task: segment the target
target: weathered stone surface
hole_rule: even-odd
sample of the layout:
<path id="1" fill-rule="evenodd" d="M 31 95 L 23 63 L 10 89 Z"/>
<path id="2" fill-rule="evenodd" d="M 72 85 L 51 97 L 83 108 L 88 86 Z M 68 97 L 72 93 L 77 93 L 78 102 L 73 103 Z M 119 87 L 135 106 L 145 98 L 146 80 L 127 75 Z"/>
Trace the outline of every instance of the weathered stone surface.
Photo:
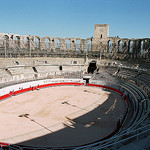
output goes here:
<path id="1" fill-rule="evenodd" d="M 0 34 L 0 57 L 41 57 L 45 56 L 50 57 L 56 55 L 56 57 L 60 56 L 61 57 L 85 57 L 86 54 L 90 57 L 98 57 L 102 56 L 102 58 L 112 59 L 129 60 L 138 60 L 143 61 L 150 62 L 150 38 L 138 39 L 131 39 L 115 37 L 109 37 L 109 24 L 95 24 L 95 28 L 94 39 L 93 37 L 85 39 L 77 38 L 72 38 L 66 37 L 68 38 L 52 37 L 42 37 L 34 35 L 35 36 L 28 35 L 24 35 L 22 36 L 17 34 L 1 33 Z"/>

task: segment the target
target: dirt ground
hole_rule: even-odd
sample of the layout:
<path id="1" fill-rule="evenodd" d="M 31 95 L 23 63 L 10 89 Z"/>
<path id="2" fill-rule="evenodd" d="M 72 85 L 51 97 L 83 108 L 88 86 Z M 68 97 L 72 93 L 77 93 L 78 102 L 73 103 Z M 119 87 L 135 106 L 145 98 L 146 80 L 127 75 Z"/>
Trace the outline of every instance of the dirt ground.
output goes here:
<path id="1" fill-rule="evenodd" d="M 0 102 L 0 141 L 9 143 L 13 144 L 18 143 L 25 145 L 36 146 L 61 146 L 80 145 L 93 142 L 105 137 L 114 131 L 116 127 L 118 119 L 123 116 L 125 112 L 125 104 L 121 97 L 117 93 L 109 91 L 104 90 L 100 88 L 83 86 L 59 86 L 57 87 L 51 87 L 29 92 L 15 96 Z"/>

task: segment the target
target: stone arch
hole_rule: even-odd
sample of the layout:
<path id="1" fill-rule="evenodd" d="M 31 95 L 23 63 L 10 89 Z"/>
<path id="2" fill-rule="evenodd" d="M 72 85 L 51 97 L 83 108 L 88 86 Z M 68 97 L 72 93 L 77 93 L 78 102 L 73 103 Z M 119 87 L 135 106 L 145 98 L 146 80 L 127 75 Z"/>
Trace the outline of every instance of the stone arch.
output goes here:
<path id="1" fill-rule="evenodd" d="M 55 41 L 55 47 L 56 49 L 60 49 L 60 39 L 57 38 Z"/>
<path id="2" fill-rule="evenodd" d="M 132 40 L 130 40 L 128 45 L 129 45 L 128 51 L 129 53 L 133 53 L 133 49 L 134 43 Z"/>
<path id="3" fill-rule="evenodd" d="M 76 40 L 76 51 L 80 51 L 80 46 L 81 40 L 77 39 L 79 40 Z"/>
<path id="4" fill-rule="evenodd" d="M 118 52 L 121 52 L 123 47 L 123 42 L 124 41 L 120 40 L 118 42 Z"/>
<path id="5" fill-rule="evenodd" d="M 9 36 L 8 35 L 4 35 L 3 38 L 3 45 L 7 48 L 5 49 L 9 48 Z"/>
<path id="6" fill-rule="evenodd" d="M 88 69 L 88 73 L 89 73 L 93 74 L 97 67 L 96 63 L 98 63 L 94 60 L 92 60 L 89 64 Z"/>
<path id="7" fill-rule="evenodd" d="M 49 38 L 45 38 L 44 42 L 45 44 L 46 49 L 50 49 L 50 39 Z"/>
<path id="8" fill-rule="evenodd" d="M 35 37 L 34 42 L 34 48 L 36 49 L 40 49 L 40 38 L 39 37 Z"/>
<path id="9" fill-rule="evenodd" d="M 111 53 L 112 52 L 113 44 L 113 43 L 110 39 L 108 42 L 108 52 Z"/>
<path id="10" fill-rule="evenodd" d="M 91 40 L 87 40 L 86 43 L 86 50 L 88 51 L 92 51 L 92 44 Z"/>
<path id="11" fill-rule="evenodd" d="M 140 43 L 140 52 L 142 53 L 144 50 L 144 43 L 143 39 Z"/>
<path id="12" fill-rule="evenodd" d="M 71 48 L 70 39 L 66 39 L 66 49 L 70 49 Z"/>
<path id="13" fill-rule="evenodd" d="M 29 43 L 30 45 L 29 41 L 29 37 L 25 37 L 24 40 L 24 47 L 28 49 L 29 49 Z"/>
<path id="14" fill-rule="evenodd" d="M 15 36 L 14 38 L 14 42 L 15 46 L 20 48 L 20 37 L 19 36 Z"/>

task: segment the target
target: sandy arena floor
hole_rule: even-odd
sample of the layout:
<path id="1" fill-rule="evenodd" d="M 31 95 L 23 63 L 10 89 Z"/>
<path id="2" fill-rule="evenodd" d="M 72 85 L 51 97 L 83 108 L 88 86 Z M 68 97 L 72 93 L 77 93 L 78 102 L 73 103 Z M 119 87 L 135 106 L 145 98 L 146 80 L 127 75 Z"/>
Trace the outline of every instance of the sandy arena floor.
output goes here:
<path id="1" fill-rule="evenodd" d="M 56 87 L 52 87 L 29 92 L 15 96 L 0 102 L 0 142 L 16 143 L 33 146 L 69 146 L 80 145 L 96 141 L 105 137 L 114 131 L 116 127 L 119 118 L 124 115 L 125 111 L 125 104 L 121 97 L 115 92 L 105 91 L 101 88 L 82 86 L 60 86 Z"/>

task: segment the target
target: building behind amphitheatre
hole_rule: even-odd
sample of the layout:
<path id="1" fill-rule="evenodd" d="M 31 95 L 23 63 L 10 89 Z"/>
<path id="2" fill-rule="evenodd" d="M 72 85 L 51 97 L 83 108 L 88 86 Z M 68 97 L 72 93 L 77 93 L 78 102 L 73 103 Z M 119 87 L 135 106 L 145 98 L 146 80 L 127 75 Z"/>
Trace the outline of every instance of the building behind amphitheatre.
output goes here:
<path id="1" fill-rule="evenodd" d="M 91 57 L 118 60 L 128 60 L 134 61 L 138 59 L 138 61 L 146 62 L 150 62 L 150 38 L 137 39 L 119 38 L 118 36 L 114 37 L 109 37 L 109 24 L 95 24 L 95 28 L 94 37 L 90 37 L 86 39 L 76 38 L 72 38 L 68 37 L 64 38 L 56 37 L 42 37 L 35 35 L 20 35 L 12 33 L 0 33 L 0 58 L 33 57 L 77 57 L 82 58 L 86 56 Z"/>

